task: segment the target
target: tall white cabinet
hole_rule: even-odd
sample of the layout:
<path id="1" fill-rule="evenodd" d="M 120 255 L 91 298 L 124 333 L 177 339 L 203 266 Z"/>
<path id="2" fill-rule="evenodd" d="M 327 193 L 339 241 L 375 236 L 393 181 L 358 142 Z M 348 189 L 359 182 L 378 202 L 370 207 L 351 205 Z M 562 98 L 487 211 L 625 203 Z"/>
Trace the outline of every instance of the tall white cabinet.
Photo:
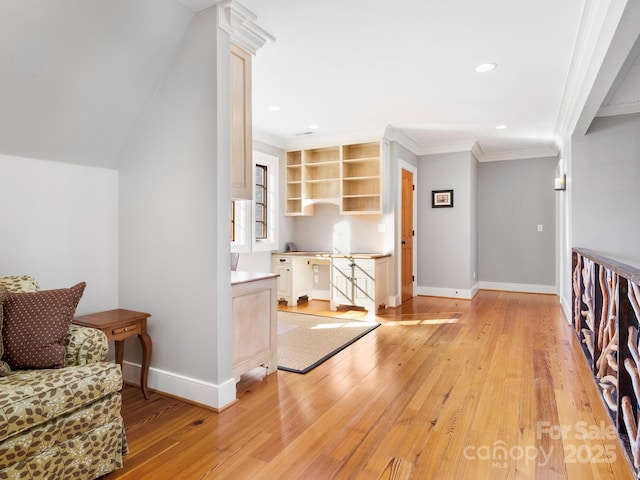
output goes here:
<path id="1" fill-rule="evenodd" d="M 231 196 L 235 199 L 251 199 L 253 186 L 252 175 L 252 83 L 251 54 L 236 45 L 232 45 L 230 52 L 230 70 L 231 74 L 230 85 L 231 146 Z"/>

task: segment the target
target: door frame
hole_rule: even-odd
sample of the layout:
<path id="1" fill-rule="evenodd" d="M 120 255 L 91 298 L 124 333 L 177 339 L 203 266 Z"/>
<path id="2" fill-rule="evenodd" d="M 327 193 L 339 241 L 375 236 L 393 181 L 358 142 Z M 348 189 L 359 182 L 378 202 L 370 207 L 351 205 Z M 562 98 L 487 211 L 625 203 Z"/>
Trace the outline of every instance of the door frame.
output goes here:
<path id="1" fill-rule="evenodd" d="M 399 158 L 399 167 L 397 173 L 396 204 L 400 210 L 402 207 L 402 170 L 406 170 L 412 173 L 415 187 L 413 191 L 412 202 L 413 200 L 413 217 L 412 221 L 415 232 L 414 239 L 412 265 L 414 276 L 412 297 L 417 296 L 417 250 L 419 230 L 417 224 L 417 197 L 418 193 L 417 172 L 417 167 Z M 401 246 L 402 226 L 402 215 L 398 215 L 395 244 L 395 250 L 398 254 L 396 260 L 396 286 L 397 298 L 396 305 L 400 305 L 402 301 L 402 250 Z"/>

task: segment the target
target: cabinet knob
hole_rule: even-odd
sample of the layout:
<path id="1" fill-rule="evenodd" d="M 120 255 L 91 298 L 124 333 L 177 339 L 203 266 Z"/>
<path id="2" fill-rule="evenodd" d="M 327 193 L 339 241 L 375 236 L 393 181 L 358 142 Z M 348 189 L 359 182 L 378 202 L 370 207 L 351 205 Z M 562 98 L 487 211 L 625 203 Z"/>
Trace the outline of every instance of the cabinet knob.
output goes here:
<path id="1" fill-rule="evenodd" d="M 280 258 L 279 260 L 280 262 L 284 262 L 287 260 L 283 258 Z"/>

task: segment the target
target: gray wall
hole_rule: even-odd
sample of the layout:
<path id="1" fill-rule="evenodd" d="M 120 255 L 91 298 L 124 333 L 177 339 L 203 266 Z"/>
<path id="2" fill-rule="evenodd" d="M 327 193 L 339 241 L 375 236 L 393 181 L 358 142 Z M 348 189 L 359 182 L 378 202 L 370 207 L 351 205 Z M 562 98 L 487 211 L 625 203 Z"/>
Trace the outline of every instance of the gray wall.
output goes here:
<path id="1" fill-rule="evenodd" d="M 475 179 L 475 157 L 467 151 L 419 157 L 417 185 L 418 193 L 418 203 L 417 207 L 419 240 L 416 248 L 418 259 L 417 279 L 419 287 L 419 293 L 426 294 L 460 295 L 471 294 L 473 271 L 478 270 L 471 253 L 478 247 L 475 245 L 476 233 L 471 231 L 475 228 Z M 454 189 L 454 208 L 431 208 L 431 191 Z"/>
<path id="2" fill-rule="evenodd" d="M 554 286 L 555 282 L 555 198 L 556 194 L 553 187 L 557 157 L 480 163 L 478 170 L 478 214 L 479 280 L 484 282 Z M 539 224 L 543 225 L 543 232 L 536 231 Z"/>
<path id="3" fill-rule="evenodd" d="M 640 263 L 640 249 L 638 245 L 640 232 L 640 113 L 620 116 L 596 118 L 585 136 L 572 138 L 572 224 L 573 246 L 592 249 L 626 261 Z"/>

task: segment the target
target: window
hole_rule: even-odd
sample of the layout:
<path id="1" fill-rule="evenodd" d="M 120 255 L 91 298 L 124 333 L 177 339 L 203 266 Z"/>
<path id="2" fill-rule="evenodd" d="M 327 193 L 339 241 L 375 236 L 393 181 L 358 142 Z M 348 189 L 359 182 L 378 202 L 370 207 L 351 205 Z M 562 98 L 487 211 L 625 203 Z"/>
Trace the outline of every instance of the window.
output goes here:
<path id="1" fill-rule="evenodd" d="M 253 155 L 255 160 L 254 173 L 255 184 L 253 201 L 247 200 L 238 200 L 232 201 L 231 222 L 231 252 L 268 251 L 277 250 L 277 217 L 278 167 L 279 161 L 278 157 L 254 151 Z"/>
<path id="2" fill-rule="evenodd" d="M 250 239 L 247 238 L 246 230 L 249 223 L 247 212 L 249 211 L 250 202 L 246 200 L 231 200 L 231 252 L 249 252 Z"/>
<path id="3" fill-rule="evenodd" d="M 268 212 L 267 208 L 268 204 L 268 166 L 256 164 L 255 169 L 255 192 L 254 196 L 255 202 L 255 239 L 263 240 L 268 238 Z"/>

